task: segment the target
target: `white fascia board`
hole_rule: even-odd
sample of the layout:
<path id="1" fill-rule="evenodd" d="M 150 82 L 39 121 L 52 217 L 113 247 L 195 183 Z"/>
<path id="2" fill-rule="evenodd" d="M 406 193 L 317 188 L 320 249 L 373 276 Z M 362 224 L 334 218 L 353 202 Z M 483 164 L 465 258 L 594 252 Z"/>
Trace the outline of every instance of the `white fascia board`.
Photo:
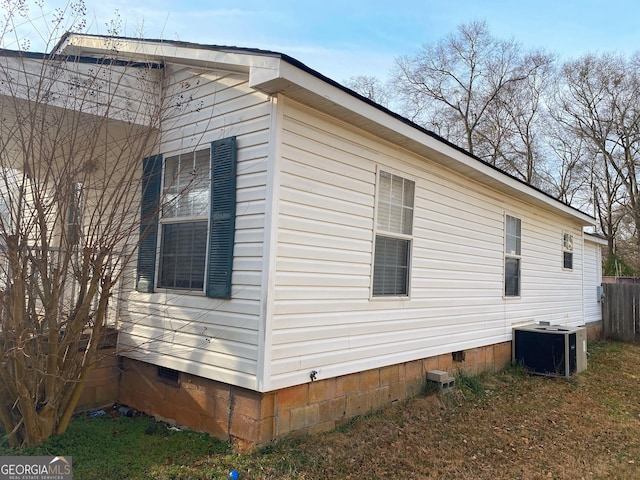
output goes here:
<path id="1" fill-rule="evenodd" d="M 202 48 L 192 45 L 170 42 L 150 41 L 130 39 L 118 39 L 112 40 L 107 37 L 102 37 L 75 35 L 71 35 L 61 43 L 56 53 L 69 55 L 88 56 L 106 56 L 112 51 L 114 56 L 121 60 L 127 60 L 139 62 L 173 62 L 206 68 L 219 68 L 227 70 L 248 73 L 251 68 L 261 68 L 272 69 L 279 59 L 268 55 L 258 55 L 247 52 L 234 52 L 230 49 Z"/>
<path id="2" fill-rule="evenodd" d="M 368 130 L 373 124 L 384 129 L 386 139 L 472 178 L 495 189 L 554 212 L 583 226 L 592 226 L 596 224 L 593 217 L 569 206 L 520 181 L 482 162 L 436 137 L 426 133 L 419 128 L 401 120 L 316 76 L 282 59 L 273 59 L 280 63 L 274 68 L 250 69 L 250 86 L 267 94 L 300 95 L 300 89 L 304 90 L 306 99 L 310 104 L 313 96 L 322 103 L 329 102 L 333 105 L 332 114 L 341 111 L 349 115 L 348 122 Z M 354 113 L 360 123 L 354 123 Z"/>

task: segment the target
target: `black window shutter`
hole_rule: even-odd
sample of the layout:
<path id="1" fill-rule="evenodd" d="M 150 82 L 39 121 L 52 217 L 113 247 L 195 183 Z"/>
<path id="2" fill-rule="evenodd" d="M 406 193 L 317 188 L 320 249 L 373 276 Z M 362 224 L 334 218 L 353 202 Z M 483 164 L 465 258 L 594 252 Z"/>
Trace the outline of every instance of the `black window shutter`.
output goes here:
<path id="1" fill-rule="evenodd" d="M 236 136 L 223 139 L 211 143 L 211 193 L 210 216 L 209 251 L 208 266 L 206 284 L 206 296 L 214 298 L 230 298 L 235 226 L 236 202 Z"/>
<path id="2" fill-rule="evenodd" d="M 143 165 L 140 230 L 140 241 L 138 250 L 136 288 L 139 292 L 152 293 L 154 288 L 156 260 L 157 239 L 160 196 L 161 192 L 162 154 L 144 158 Z"/>

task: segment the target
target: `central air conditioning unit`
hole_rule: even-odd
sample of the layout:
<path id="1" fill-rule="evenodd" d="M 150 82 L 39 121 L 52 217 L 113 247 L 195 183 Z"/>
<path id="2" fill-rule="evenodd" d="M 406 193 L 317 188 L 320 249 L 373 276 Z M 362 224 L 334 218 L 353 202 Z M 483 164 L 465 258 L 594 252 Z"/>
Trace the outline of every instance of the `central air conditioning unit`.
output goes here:
<path id="1" fill-rule="evenodd" d="M 516 363 L 523 365 L 530 373 L 549 376 L 568 377 L 575 374 L 587 369 L 587 336 L 585 327 L 556 326 L 536 324 L 516 327 L 513 329 L 512 360 Z"/>

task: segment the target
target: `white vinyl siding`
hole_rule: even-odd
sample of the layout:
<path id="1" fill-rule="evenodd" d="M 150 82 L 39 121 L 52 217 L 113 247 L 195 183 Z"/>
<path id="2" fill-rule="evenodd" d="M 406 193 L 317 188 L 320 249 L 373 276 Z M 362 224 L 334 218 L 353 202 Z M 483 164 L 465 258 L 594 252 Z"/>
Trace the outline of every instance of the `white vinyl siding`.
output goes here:
<path id="1" fill-rule="evenodd" d="M 308 381 L 309 370 L 317 370 L 319 379 L 510 340 L 513 325 L 547 320 L 554 324 L 577 325 L 582 323 L 582 267 L 577 263 L 569 274 L 558 268 L 558 239 L 564 230 L 579 236 L 581 226 L 512 198 L 367 134 L 294 102 L 281 100 L 278 108 L 284 108 L 276 260 L 271 327 L 271 375 L 265 382 L 268 390 Z M 415 190 L 411 274 L 411 302 L 399 298 L 376 302 L 369 301 L 372 270 L 375 193 L 378 168 L 415 180 Z M 508 203 L 510 213 L 522 220 L 522 296 L 518 302 L 504 302 L 504 206 Z"/>
<path id="2" fill-rule="evenodd" d="M 163 69 L 116 65 L 110 65 L 108 61 L 102 62 L 75 60 L 53 60 L 45 63 L 39 58 L 29 58 L 28 55 L 20 56 L 3 55 L 0 59 L 0 95 L 37 102 L 57 107 L 80 111 L 91 115 L 123 121 L 128 125 L 134 124 L 147 125 L 155 123 L 160 95 L 160 81 Z M 83 86 L 100 84 L 88 91 Z M 7 109 L 2 115 L 9 115 L 11 109 Z M 25 102 L 25 109 L 29 107 Z"/>
<path id="3" fill-rule="evenodd" d="M 120 347 L 123 355 L 169 368 L 252 389 L 258 389 L 257 377 L 263 294 L 262 278 L 267 168 L 271 120 L 271 104 L 266 96 L 248 88 L 248 76 L 226 72 L 204 71 L 167 64 L 165 69 L 166 83 L 164 87 L 168 112 L 164 125 L 160 150 L 166 158 L 185 152 L 208 148 L 212 141 L 236 135 L 238 161 L 235 240 L 232 280 L 232 298 L 228 300 L 206 298 L 199 292 L 182 292 L 159 289 L 151 295 L 132 291 L 123 306 L 123 328 L 120 337 Z"/>

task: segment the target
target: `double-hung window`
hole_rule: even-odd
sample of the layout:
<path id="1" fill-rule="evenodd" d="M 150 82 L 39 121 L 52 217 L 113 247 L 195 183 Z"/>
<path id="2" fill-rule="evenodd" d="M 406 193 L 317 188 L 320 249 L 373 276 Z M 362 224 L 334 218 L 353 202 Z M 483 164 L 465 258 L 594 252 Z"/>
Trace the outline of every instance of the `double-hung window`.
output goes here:
<path id="1" fill-rule="evenodd" d="M 373 278 L 373 296 L 409 296 L 411 245 L 413 229 L 413 222 L 415 187 L 415 182 L 381 170 L 379 177 L 375 243 Z"/>
<path id="2" fill-rule="evenodd" d="M 139 291 L 151 293 L 155 287 L 206 293 L 211 298 L 230 298 L 235 224 L 236 184 L 236 141 L 235 136 L 212 143 L 210 147 L 164 158 L 160 155 L 147 158 L 143 161 L 142 197 L 141 208 L 141 238 L 138 253 L 137 279 L 136 286 Z"/>
<path id="3" fill-rule="evenodd" d="M 569 270 L 573 270 L 573 235 L 567 233 L 563 233 L 563 268 Z"/>
<path id="4" fill-rule="evenodd" d="M 207 241 L 209 196 L 209 172 L 210 148 L 166 158 L 164 163 L 163 186 L 164 203 L 161 214 L 161 230 L 158 287 L 193 290 L 203 290 L 204 282 Z"/>
<path id="5" fill-rule="evenodd" d="M 504 272 L 504 295 L 507 297 L 516 297 L 520 296 L 521 282 L 521 219 L 507 215 L 505 217 L 505 249 Z"/>

